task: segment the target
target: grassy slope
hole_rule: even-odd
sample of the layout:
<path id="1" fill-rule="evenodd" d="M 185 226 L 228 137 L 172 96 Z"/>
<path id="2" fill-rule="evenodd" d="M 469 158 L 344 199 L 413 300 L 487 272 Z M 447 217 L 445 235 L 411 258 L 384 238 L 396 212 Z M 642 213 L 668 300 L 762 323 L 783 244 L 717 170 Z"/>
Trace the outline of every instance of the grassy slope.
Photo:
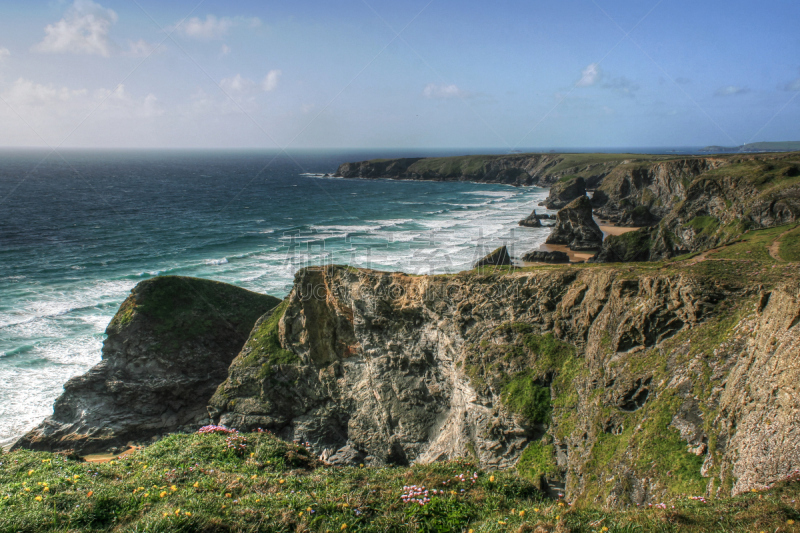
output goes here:
<path id="1" fill-rule="evenodd" d="M 797 478 L 778 484 L 769 491 L 708 503 L 685 498 L 669 504 L 666 509 L 654 508 L 609 512 L 577 507 L 543 498 L 531 483 L 511 473 L 481 472 L 466 460 L 405 468 L 339 468 L 318 466 L 301 446 L 285 443 L 265 433 L 245 434 L 246 448 L 240 452 L 228 448 L 225 435 L 174 435 L 122 459 L 102 464 L 81 463 L 44 452 L 17 451 L 3 456 L 0 471 L 0 531 L 276 531 L 357 531 L 392 532 L 473 530 L 477 532 L 532 531 L 540 524 L 546 532 L 559 525 L 575 532 L 608 530 L 613 531 L 799 531 L 800 515 L 800 483 Z M 444 490 L 444 494 L 431 494 L 427 506 L 404 502 L 399 498 L 408 484 Z M 466 481 L 455 478 L 463 473 Z"/>

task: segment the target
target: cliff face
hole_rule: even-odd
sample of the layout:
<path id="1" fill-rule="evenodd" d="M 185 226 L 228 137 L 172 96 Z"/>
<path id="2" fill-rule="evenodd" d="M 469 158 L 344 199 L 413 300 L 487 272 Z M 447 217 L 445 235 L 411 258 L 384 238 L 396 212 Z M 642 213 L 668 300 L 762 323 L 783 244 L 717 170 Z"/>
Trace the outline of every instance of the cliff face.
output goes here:
<path id="1" fill-rule="evenodd" d="M 382 178 L 439 181 L 466 181 L 490 183 L 500 183 L 520 186 L 529 185 L 550 186 L 566 176 L 579 176 L 585 179 L 587 184 L 593 186 L 616 167 L 620 161 L 636 156 L 597 154 L 535 154 L 472 156 L 433 158 L 380 159 L 339 165 L 336 176 L 347 178 L 361 178 L 378 179 Z"/>
<path id="2" fill-rule="evenodd" d="M 228 365 L 241 348 L 257 318 L 280 302 L 276 298 L 257 294 L 226 284 L 190 278 L 167 276 L 139 282 L 107 328 L 101 362 L 84 375 L 70 379 L 64 386 L 64 392 L 55 402 L 53 414 L 15 443 L 14 447 L 53 451 L 70 449 L 83 454 L 125 445 L 130 441 L 142 442 L 163 434 L 183 430 L 196 430 L 207 418 L 207 402 L 220 382 L 226 377 Z"/>
<path id="3" fill-rule="evenodd" d="M 686 264 L 681 268 L 544 267 L 530 271 L 491 275 L 470 273 L 454 276 L 421 277 L 337 267 L 300 270 L 292 294 L 274 313 L 261 320 L 210 402 L 209 412 L 216 421 L 241 429 L 265 428 L 291 439 L 307 440 L 331 463 L 401 464 L 464 456 L 476 458 L 484 467 L 514 467 L 539 481 L 544 488 L 565 490 L 568 498 L 614 505 L 656 502 L 668 496 L 736 493 L 763 486 L 800 467 L 797 354 L 800 350 L 800 290 L 795 263 L 766 268 L 722 260 Z"/>

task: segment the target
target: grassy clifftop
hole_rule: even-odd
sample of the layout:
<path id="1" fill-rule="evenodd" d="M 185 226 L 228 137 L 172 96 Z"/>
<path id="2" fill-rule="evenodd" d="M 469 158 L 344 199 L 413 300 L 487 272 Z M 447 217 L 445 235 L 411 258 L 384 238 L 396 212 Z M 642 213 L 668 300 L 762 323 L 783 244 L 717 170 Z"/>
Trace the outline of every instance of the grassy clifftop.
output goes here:
<path id="1" fill-rule="evenodd" d="M 711 501 L 687 498 L 646 508 L 608 512 L 545 498 L 530 482 L 514 473 L 484 472 L 465 460 L 402 468 L 324 467 L 300 445 L 284 442 L 266 433 L 172 435 L 142 450 L 106 463 L 86 463 L 43 452 L 17 451 L 0 457 L 0 528 L 1 532 L 90 531 L 205 531 L 333 532 L 350 531 L 377 532 L 406 532 L 471 531 L 476 532 L 715 531 L 736 532 L 765 531 L 800 532 L 800 475 L 794 475 L 768 489 L 731 499 Z"/>

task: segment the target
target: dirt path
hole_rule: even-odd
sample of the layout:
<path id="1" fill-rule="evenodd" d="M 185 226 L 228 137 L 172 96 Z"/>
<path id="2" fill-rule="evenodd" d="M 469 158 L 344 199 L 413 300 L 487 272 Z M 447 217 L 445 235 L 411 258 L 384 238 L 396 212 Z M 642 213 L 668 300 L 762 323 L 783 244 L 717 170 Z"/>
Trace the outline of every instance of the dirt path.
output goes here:
<path id="1" fill-rule="evenodd" d="M 800 226 L 794 226 L 794 227 L 782 233 L 767 247 L 770 256 L 777 261 L 782 262 L 786 262 L 780 258 L 779 251 L 781 239 L 789 233 L 795 230 Z"/>

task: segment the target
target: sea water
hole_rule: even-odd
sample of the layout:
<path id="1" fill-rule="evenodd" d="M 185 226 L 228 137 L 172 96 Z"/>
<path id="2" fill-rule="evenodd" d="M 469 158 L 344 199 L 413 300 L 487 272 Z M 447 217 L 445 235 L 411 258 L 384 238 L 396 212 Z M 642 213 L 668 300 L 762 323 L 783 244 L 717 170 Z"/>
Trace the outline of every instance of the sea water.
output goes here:
<path id="1" fill-rule="evenodd" d="M 377 157 L 376 153 L 268 152 L 80 152 L 0 151 L 0 444 L 7 445 L 52 412 L 52 405 L 68 378 L 81 374 L 100 361 L 104 329 L 135 283 L 154 276 L 170 274 L 201 277 L 231 283 L 250 290 L 282 297 L 290 291 L 295 271 L 308 265 L 337 264 L 422 274 L 462 271 L 498 245 L 507 244 L 517 256 L 542 244 L 550 231 L 546 228 L 521 228 L 516 225 L 548 195 L 546 189 L 470 183 L 345 179 L 323 177 L 343 162 Z"/>

